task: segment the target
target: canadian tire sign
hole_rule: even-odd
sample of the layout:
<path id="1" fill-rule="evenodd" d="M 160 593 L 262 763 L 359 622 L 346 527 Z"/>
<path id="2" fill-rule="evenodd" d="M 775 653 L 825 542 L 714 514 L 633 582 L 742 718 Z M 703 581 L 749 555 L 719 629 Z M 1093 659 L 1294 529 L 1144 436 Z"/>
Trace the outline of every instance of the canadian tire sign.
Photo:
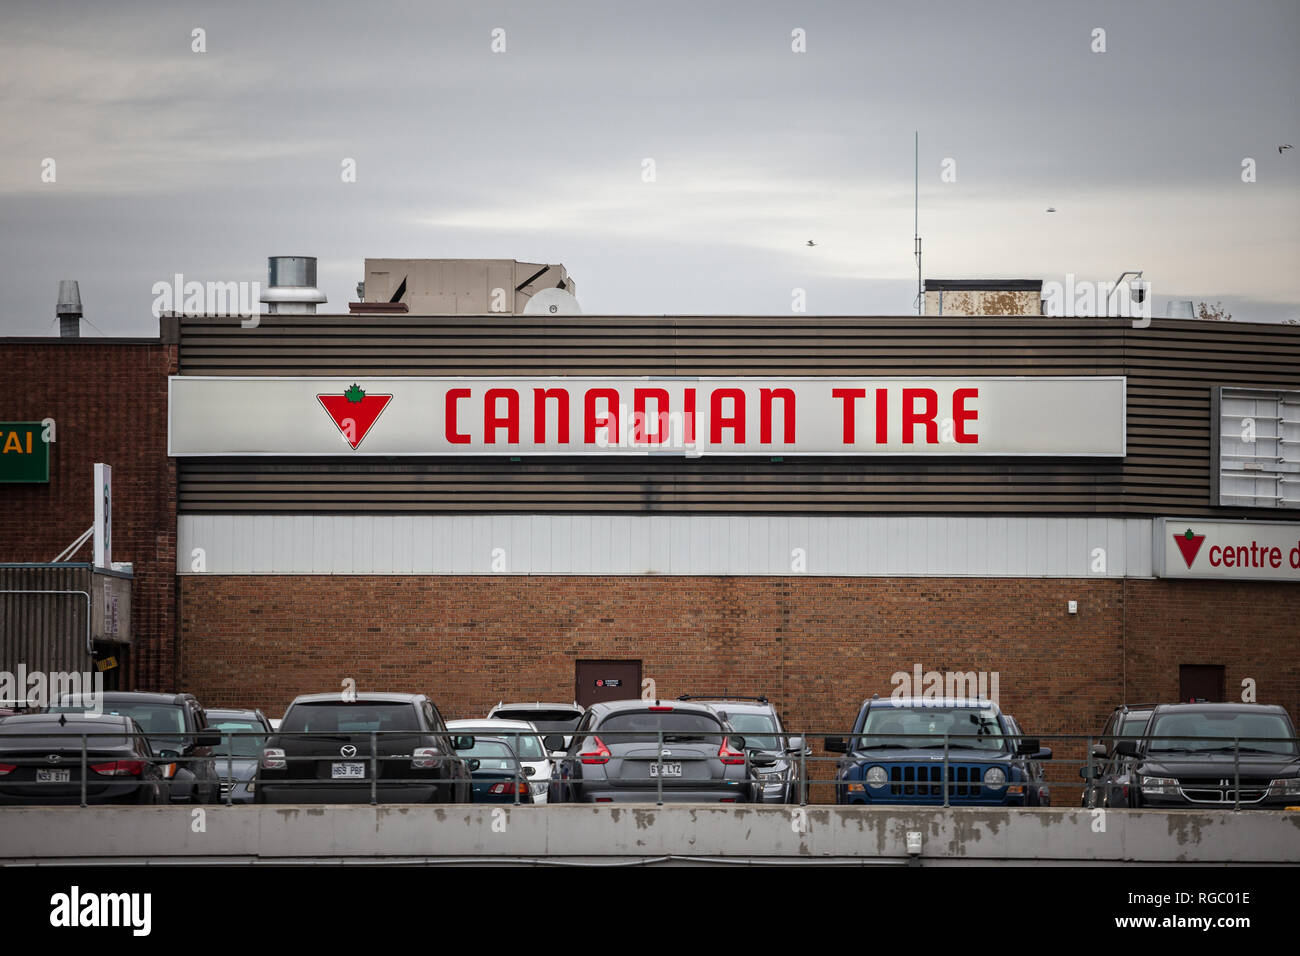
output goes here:
<path id="1" fill-rule="evenodd" d="M 1161 518 L 1154 521 L 1153 561 L 1157 577 L 1289 581 L 1300 582 L 1300 522 L 1215 521 L 1180 518 Z"/>
<path id="2" fill-rule="evenodd" d="M 169 454 L 176 456 L 296 455 L 469 456 L 506 455 L 822 455 L 1122 457 L 1125 453 L 1126 380 L 1122 377 L 852 378 L 796 377 L 668 378 L 626 377 L 300 378 L 175 376 L 169 382 Z"/>

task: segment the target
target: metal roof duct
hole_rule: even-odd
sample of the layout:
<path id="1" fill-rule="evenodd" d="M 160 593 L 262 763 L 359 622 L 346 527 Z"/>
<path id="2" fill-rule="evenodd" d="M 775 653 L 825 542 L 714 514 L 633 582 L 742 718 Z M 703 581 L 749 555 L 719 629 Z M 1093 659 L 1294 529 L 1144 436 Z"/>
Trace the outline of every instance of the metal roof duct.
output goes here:
<path id="1" fill-rule="evenodd" d="M 317 261 L 316 257 L 294 256 L 268 257 L 268 283 L 260 298 L 261 302 L 267 304 L 267 311 L 271 314 L 315 314 L 317 305 L 327 302 L 326 296 L 316 287 L 317 277 Z"/>
<path id="2" fill-rule="evenodd" d="M 60 280 L 58 298 L 56 308 L 56 313 L 60 321 L 60 337 L 77 338 L 80 333 L 80 323 L 83 313 L 79 290 L 79 283 L 75 280 Z"/>

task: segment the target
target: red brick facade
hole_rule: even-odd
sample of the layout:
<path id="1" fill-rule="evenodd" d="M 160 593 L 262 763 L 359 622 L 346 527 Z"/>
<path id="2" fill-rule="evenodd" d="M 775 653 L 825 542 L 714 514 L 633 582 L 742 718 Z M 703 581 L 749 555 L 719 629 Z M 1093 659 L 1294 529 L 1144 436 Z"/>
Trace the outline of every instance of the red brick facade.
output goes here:
<path id="1" fill-rule="evenodd" d="M 256 706 L 275 716 L 298 693 L 338 690 L 349 676 L 359 688 L 427 692 L 449 717 L 480 716 L 499 700 L 572 700 L 575 661 L 592 658 L 640 659 L 662 698 L 697 692 L 766 693 L 778 702 L 790 726 L 821 731 L 847 730 L 864 695 L 891 693 L 891 674 L 912 669 L 998 672 L 1000 701 L 1031 734 L 1097 733 L 1111 707 L 1125 699 L 1136 702 L 1178 699 L 1180 664 L 1223 664 L 1228 696 L 1239 696 L 1242 678 L 1254 678 L 1260 702 L 1280 703 L 1300 715 L 1300 642 L 1292 587 L 1287 584 L 1006 578 L 646 577 L 512 576 L 451 577 L 185 576 L 181 588 L 181 683 L 210 705 Z M 1083 757 L 1083 747 L 1055 744 L 1060 756 Z M 1067 614 L 1069 600 L 1078 600 L 1078 614 Z"/>
<path id="2" fill-rule="evenodd" d="M 174 686 L 176 477 L 174 464 L 167 457 L 167 376 L 176 370 L 176 347 L 154 342 L 53 339 L 37 343 L 0 341 L 0 364 L 8 384 L 0 410 L 0 419 L 10 421 L 55 420 L 49 484 L 0 484 L 0 562 L 49 562 L 94 522 L 93 463 L 106 462 L 113 468 L 113 560 L 133 563 L 132 624 L 134 639 L 124 686 L 149 690 Z M 89 542 L 71 560 L 91 561 Z"/>

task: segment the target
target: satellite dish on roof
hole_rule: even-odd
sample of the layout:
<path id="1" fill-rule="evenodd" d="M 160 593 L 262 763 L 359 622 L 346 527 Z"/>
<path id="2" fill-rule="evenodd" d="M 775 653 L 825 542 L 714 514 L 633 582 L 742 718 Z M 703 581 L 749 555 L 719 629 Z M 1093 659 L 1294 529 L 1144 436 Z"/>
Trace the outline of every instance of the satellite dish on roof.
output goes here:
<path id="1" fill-rule="evenodd" d="M 550 288 L 542 290 L 531 296 L 524 306 L 523 315 L 581 315 L 582 311 L 575 296 L 568 292 L 557 288 Z"/>

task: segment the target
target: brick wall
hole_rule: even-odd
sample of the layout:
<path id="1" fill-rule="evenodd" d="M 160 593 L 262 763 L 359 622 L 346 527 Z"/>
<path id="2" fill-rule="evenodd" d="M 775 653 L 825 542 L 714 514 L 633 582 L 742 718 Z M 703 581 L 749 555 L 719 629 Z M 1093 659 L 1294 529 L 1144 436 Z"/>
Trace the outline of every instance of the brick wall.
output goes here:
<path id="1" fill-rule="evenodd" d="M 6 385 L 0 420 L 55 420 L 56 429 L 49 484 L 0 484 L 0 562 L 48 562 L 93 524 L 93 463 L 106 461 L 113 469 L 113 560 L 133 562 L 132 626 L 135 637 L 124 687 L 157 690 L 174 686 L 176 485 L 174 466 L 166 456 L 167 377 L 176 368 L 176 347 L 155 343 L 114 344 L 109 340 L 87 339 L 76 343 L 53 339 L 47 343 L 0 341 L 0 368 L 4 369 Z M 91 561 L 89 542 L 72 560 Z"/>
<path id="2" fill-rule="evenodd" d="M 339 690 L 347 676 L 360 688 L 430 693 L 448 718 L 482 715 L 499 700 L 571 700 L 575 659 L 638 658 L 662 698 L 690 692 L 766 693 L 779 703 L 789 726 L 824 731 L 848 728 L 863 697 L 892 692 L 891 674 L 914 669 L 998 672 L 1000 702 L 1031 734 L 1097 733 L 1110 709 L 1121 700 L 1126 670 L 1130 700 L 1177 699 L 1179 664 L 1224 664 L 1229 695 L 1245 675 L 1257 678 L 1260 702 L 1281 703 L 1300 715 L 1300 637 L 1294 624 L 1294 591 L 1288 585 L 1057 579 L 468 576 L 464 577 L 188 576 L 181 578 L 181 684 L 210 706 L 256 706 L 275 716 L 299 693 Z M 1083 759 L 1083 744 L 1052 744 L 1062 758 Z M 1065 612 L 1069 599 L 1080 602 L 1077 616 Z M 1062 782 L 1071 768 L 1052 774 Z"/>

